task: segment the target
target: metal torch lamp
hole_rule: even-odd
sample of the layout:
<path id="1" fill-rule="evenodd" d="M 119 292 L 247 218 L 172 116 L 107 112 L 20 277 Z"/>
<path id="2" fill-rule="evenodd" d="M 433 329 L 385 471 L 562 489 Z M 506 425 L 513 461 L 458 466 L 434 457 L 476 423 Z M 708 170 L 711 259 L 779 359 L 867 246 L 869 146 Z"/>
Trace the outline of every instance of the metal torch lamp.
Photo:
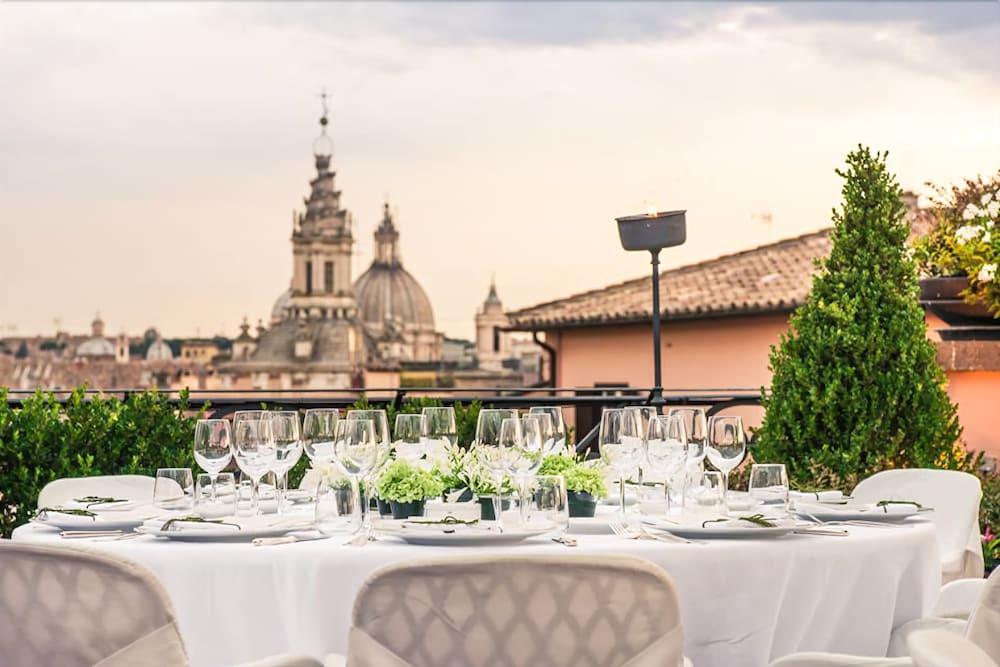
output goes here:
<path id="1" fill-rule="evenodd" d="M 652 274 L 652 317 L 653 337 L 654 383 L 650 397 L 650 403 L 658 408 L 664 404 L 661 363 L 661 314 L 659 294 L 659 254 L 663 248 L 683 245 L 686 240 L 686 210 L 677 210 L 616 218 L 622 247 L 627 251 L 649 251 L 651 256 Z"/>

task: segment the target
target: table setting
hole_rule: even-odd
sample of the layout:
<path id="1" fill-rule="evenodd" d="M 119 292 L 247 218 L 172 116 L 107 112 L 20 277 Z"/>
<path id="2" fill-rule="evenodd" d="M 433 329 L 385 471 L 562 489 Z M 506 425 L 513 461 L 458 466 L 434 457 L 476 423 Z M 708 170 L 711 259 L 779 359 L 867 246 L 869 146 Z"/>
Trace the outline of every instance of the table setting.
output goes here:
<path id="1" fill-rule="evenodd" d="M 254 411 L 236 414 L 232 420 L 200 420 L 193 446 L 202 474 L 186 469 L 162 469 L 157 475 L 152 498 L 79 497 L 56 508 L 41 508 L 32 523 L 16 530 L 13 538 L 115 552 L 149 567 L 170 592 L 195 665 L 221 665 L 295 648 L 318 655 L 345 650 L 351 600 L 366 578 L 379 567 L 420 558 L 467 558 L 483 553 L 630 554 L 655 562 L 670 573 L 681 592 L 688 655 L 698 664 L 764 665 L 774 655 L 810 647 L 850 647 L 853 652 L 877 654 L 879 638 L 896 623 L 921 616 L 931 604 L 937 570 L 934 528 L 918 516 L 928 510 L 904 502 L 861 504 L 836 492 L 792 492 L 781 464 L 753 464 L 748 491 L 730 490 L 723 470 L 704 470 L 704 461 L 732 470 L 745 455 L 745 435 L 737 418 L 717 424 L 696 413 L 645 414 L 629 409 L 604 411 L 599 436 L 600 459 L 580 460 L 565 447 L 565 426 L 555 426 L 551 410 L 524 413 L 503 409 L 481 409 L 473 442 L 464 448 L 456 442 L 453 411 L 435 406 L 435 414 L 399 415 L 391 430 L 383 411 L 308 410 L 301 422 L 296 413 Z M 812 581 L 825 572 L 869 596 L 867 608 L 849 619 L 838 611 L 847 600 L 837 586 L 818 590 Z M 205 616 L 206 594 L 225 631 L 215 640 L 197 631 Z M 311 464 L 301 489 L 288 489 L 286 474 L 303 453 Z M 734 598 L 751 594 L 767 612 L 767 624 Z M 608 475 L 617 479 L 617 505 L 606 504 Z M 725 587 L 714 586 L 710 571 L 724 573 Z M 286 432 L 283 454 L 273 433 Z M 725 607 L 717 623 L 705 614 Z M 238 482 L 231 463 L 243 474 Z"/>

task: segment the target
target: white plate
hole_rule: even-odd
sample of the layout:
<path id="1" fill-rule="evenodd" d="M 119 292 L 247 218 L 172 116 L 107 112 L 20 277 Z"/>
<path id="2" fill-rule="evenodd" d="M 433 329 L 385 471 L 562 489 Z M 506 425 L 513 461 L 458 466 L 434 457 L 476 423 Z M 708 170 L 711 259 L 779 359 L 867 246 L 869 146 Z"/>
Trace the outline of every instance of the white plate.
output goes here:
<path id="1" fill-rule="evenodd" d="M 112 512 L 90 517 L 67 514 L 56 512 L 48 512 L 43 515 L 32 518 L 30 522 L 40 525 L 65 530 L 129 531 L 139 526 L 144 522 L 157 514 L 150 507 L 145 510 L 134 510 L 128 513 L 124 512 Z"/>
<path id="2" fill-rule="evenodd" d="M 797 527 L 794 522 L 786 522 L 774 527 L 765 527 L 750 525 L 746 527 L 738 526 L 709 525 L 704 527 L 701 523 L 688 523 L 680 524 L 650 517 L 643 519 L 643 523 L 649 528 L 670 533 L 677 536 L 692 539 L 767 539 L 780 537 L 792 533 Z"/>
<path id="3" fill-rule="evenodd" d="M 505 529 L 502 533 L 497 531 L 492 523 L 481 526 L 456 526 L 448 527 L 449 532 L 442 526 L 429 526 L 415 525 L 405 520 L 386 520 L 378 520 L 374 525 L 377 530 L 415 545 L 448 546 L 504 545 L 517 543 L 552 532 L 555 526 L 549 524 L 525 527 L 515 525 Z"/>
<path id="4" fill-rule="evenodd" d="M 613 534 L 607 516 L 597 516 L 593 517 L 571 517 L 569 521 L 569 533 L 575 535 L 582 535 L 587 534 L 594 535 Z"/>
<path id="5" fill-rule="evenodd" d="M 873 504 L 861 503 L 849 503 L 840 505 L 796 502 L 795 507 L 796 513 L 807 519 L 817 519 L 821 521 L 867 521 L 891 523 L 903 521 L 910 517 L 918 514 L 922 511 L 913 505 L 891 505 L 885 508 L 877 507 Z"/>
<path id="6" fill-rule="evenodd" d="M 230 526 L 208 527 L 198 526 L 165 531 L 150 522 L 136 529 L 137 532 L 177 541 L 200 542 L 243 542 L 262 537 L 280 537 L 294 532 L 313 529 L 312 521 L 294 520 L 276 520 L 272 517 L 227 517 L 230 521 L 241 525 L 241 529 L 238 530 Z"/>

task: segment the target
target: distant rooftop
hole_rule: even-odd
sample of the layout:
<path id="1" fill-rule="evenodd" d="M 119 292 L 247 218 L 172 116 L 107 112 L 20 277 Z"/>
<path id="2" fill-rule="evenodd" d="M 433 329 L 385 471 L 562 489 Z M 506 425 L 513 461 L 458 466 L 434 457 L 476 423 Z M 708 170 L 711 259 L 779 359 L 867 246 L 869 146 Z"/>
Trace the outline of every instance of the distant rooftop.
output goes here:
<path id="1" fill-rule="evenodd" d="M 826 257 L 831 249 L 831 228 L 661 272 L 660 280 L 662 315 L 668 319 L 695 319 L 724 316 L 789 312 L 803 303 L 810 289 L 816 259 Z M 513 329 L 531 330 L 649 321 L 652 315 L 651 278 L 648 276 L 507 313 Z"/>

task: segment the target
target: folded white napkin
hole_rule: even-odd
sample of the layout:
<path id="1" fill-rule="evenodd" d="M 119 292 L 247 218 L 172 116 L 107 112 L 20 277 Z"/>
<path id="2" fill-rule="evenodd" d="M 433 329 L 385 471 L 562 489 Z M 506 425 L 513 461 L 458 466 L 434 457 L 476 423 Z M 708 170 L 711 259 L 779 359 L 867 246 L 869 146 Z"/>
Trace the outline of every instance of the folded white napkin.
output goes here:
<path id="1" fill-rule="evenodd" d="M 791 500 L 797 501 L 823 503 L 830 503 L 841 502 L 845 500 L 843 492 L 836 490 L 830 490 L 828 491 L 807 492 L 795 491 L 790 491 L 789 496 Z"/>
<path id="2" fill-rule="evenodd" d="M 458 519 L 467 521 L 481 519 L 481 507 L 479 503 L 473 502 L 452 502 L 430 501 L 426 503 L 426 518 L 432 520 L 442 519 L 447 516 L 453 516 Z"/>
<path id="3" fill-rule="evenodd" d="M 79 500 L 73 500 L 66 502 L 63 506 L 67 508 L 88 510 L 96 513 L 109 512 L 122 512 L 134 510 L 142 504 L 134 500 L 126 499 L 119 499 L 123 502 L 96 503 Z"/>

